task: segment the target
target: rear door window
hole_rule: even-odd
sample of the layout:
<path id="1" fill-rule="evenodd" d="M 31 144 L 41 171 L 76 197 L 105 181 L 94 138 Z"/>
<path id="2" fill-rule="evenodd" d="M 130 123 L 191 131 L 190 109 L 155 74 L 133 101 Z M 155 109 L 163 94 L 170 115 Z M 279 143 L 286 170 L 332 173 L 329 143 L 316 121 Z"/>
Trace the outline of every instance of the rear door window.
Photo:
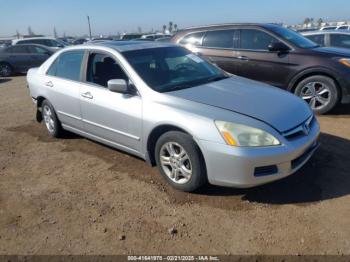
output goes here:
<path id="1" fill-rule="evenodd" d="M 202 43 L 202 39 L 205 33 L 206 32 L 198 32 L 196 33 L 192 33 L 185 36 L 180 42 L 180 44 L 186 45 L 187 44 L 195 45 L 196 46 L 200 46 Z"/>
<path id="2" fill-rule="evenodd" d="M 330 45 L 335 47 L 350 48 L 350 35 L 344 34 L 331 34 L 330 37 Z"/>
<path id="3" fill-rule="evenodd" d="M 319 34 L 315 35 L 311 35 L 305 36 L 309 39 L 317 44 L 321 46 L 324 46 L 325 44 L 325 35 L 323 34 Z"/>
<path id="4" fill-rule="evenodd" d="M 267 33 L 260 30 L 254 29 L 243 29 L 242 31 L 241 29 L 240 40 L 241 45 L 240 48 L 242 49 L 249 50 L 264 51 L 268 51 L 268 46 L 273 43 L 278 41 L 277 39 Z"/>
<path id="5" fill-rule="evenodd" d="M 71 51 L 63 53 L 53 62 L 53 63 L 50 67 L 47 73 L 49 75 L 59 77 L 65 79 L 76 81 L 80 81 L 80 79 L 81 67 L 84 54 L 84 51 Z"/>
<path id="6" fill-rule="evenodd" d="M 29 53 L 28 47 L 26 46 L 17 45 L 12 47 L 11 47 L 7 49 L 7 53 L 9 53 L 24 54 Z"/>
<path id="7" fill-rule="evenodd" d="M 218 30 L 216 31 L 208 31 L 205 35 L 202 45 L 205 47 L 218 48 L 228 48 L 232 49 L 234 46 L 234 36 L 235 30 Z"/>

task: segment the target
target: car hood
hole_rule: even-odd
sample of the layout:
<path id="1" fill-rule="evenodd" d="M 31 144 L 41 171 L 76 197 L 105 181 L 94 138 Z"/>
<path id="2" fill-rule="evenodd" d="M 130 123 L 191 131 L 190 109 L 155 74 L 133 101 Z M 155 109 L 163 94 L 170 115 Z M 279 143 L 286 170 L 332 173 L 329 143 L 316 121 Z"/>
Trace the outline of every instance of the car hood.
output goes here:
<path id="1" fill-rule="evenodd" d="M 259 120 L 264 122 L 271 126 L 280 132 L 284 132 L 297 126 L 307 119 L 312 113 L 308 105 L 301 99 L 286 91 L 262 83 L 236 76 L 234 76 L 223 80 L 209 83 L 191 88 L 174 91 L 167 93 L 169 95 L 196 102 L 212 106 L 242 114 Z"/>
<path id="2" fill-rule="evenodd" d="M 350 50 L 345 48 L 329 47 L 318 47 L 313 49 L 314 51 L 319 52 L 335 55 L 339 56 L 343 56 L 350 57 Z"/>

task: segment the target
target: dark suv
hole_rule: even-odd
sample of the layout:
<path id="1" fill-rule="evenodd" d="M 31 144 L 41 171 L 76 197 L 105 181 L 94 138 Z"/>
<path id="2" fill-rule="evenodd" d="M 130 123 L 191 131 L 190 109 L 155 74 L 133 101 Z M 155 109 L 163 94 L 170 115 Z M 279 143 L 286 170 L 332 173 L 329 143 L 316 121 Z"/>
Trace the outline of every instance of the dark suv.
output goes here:
<path id="1" fill-rule="evenodd" d="M 178 33 L 172 38 L 172 42 L 179 43 L 192 51 L 209 59 L 227 72 L 267 83 L 287 90 L 304 99 L 312 108 L 315 112 L 320 114 L 325 113 L 335 107 L 338 102 L 350 103 L 350 52 L 342 49 L 320 47 L 310 40 L 293 31 L 274 24 L 226 24 L 185 29 Z"/>

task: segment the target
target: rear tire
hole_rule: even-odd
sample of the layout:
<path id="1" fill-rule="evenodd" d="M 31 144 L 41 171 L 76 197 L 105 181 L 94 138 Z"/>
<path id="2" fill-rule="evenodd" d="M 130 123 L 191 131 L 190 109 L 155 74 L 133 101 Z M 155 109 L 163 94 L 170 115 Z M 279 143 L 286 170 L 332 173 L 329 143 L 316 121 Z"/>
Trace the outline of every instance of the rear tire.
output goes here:
<path id="1" fill-rule="evenodd" d="M 329 77 L 320 75 L 315 75 L 317 76 L 312 76 L 305 79 L 300 82 L 295 89 L 294 94 L 298 96 L 308 103 L 313 111 L 317 114 L 324 114 L 328 112 L 334 108 L 337 104 L 339 100 L 339 92 L 336 84 L 334 80 Z"/>
<path id="2" fill-rule="evenodd" d="M 205 163 L 199 148 L 190 135 L 177 131 L 169 131 L 160 136 L 156 144 L 155 153 L 155 157 L 157 165 L 161 174 L 168 183 L 173 187 L 179 190 L 189 192 L 195 191 L 207 182 Z"/>
<path id="3" fill-rule="evenodd" d="M 13 74 L 13 70 L 10 64 L 9 64 L 5 62 L 1 62 L 0 65 L 0 76 L 3 77 L 8 77 L 12 75 Z"/>
<path id="4" fill-rule="evenodd" d="M 57 116 L 53 107 L 49 101 L 45 99 L 42 103 L 41 108 L 41 112 L 43 121 L 49 134 L 53 137 L 57 138 L 62 137 L 64 132 L 62 128 L 61 124 Z"/>

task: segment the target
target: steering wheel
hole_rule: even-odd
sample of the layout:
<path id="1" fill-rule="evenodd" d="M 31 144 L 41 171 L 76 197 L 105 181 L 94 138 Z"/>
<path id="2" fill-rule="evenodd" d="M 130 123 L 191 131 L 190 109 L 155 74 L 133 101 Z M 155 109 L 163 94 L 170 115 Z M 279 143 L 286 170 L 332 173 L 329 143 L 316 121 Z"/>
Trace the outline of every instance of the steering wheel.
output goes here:
<path id="1" fill-rule="evenodd" d="M 175 71 L 183 72 L 186 71 L 196 71 L 196 70 L 195 66 L 192 65 L 187 63 L 184 63 L 176 65 L 174 69 L 175 69 Z"/>

